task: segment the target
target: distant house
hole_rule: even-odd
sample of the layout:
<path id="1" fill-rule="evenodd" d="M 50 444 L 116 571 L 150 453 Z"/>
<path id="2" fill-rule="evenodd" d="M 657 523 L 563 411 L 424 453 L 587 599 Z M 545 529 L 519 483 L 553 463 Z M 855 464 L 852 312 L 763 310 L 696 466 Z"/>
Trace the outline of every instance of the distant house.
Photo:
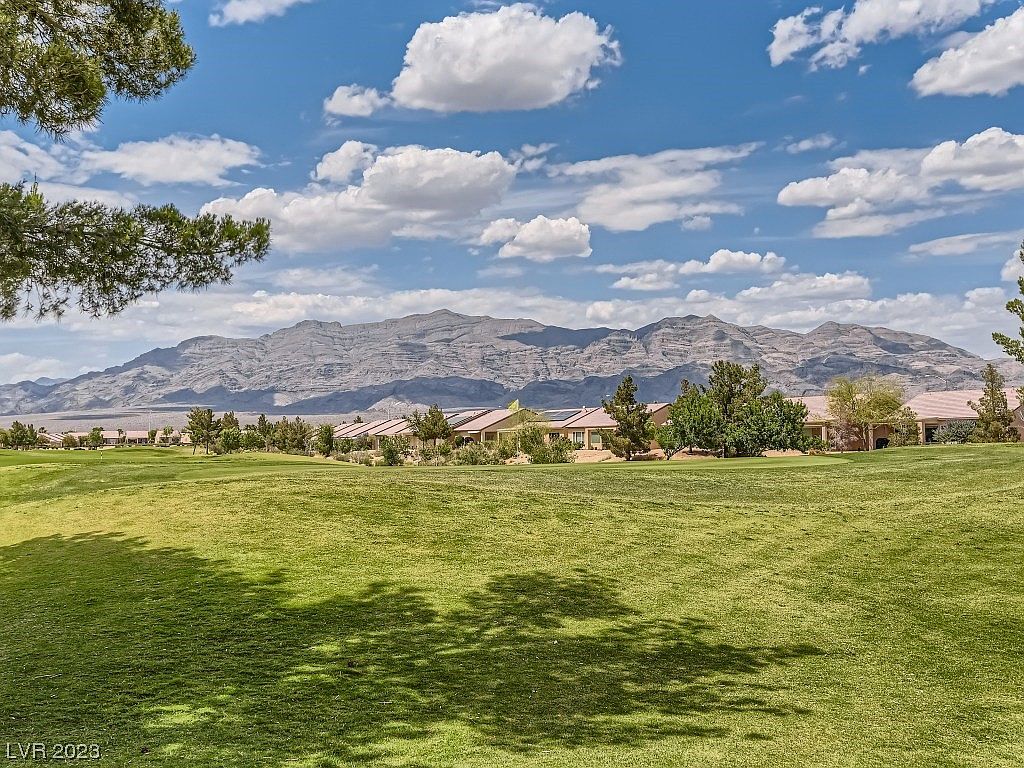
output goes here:
<path id="1" fill-rule="evenodd" d="M 141 446 L 150 444 L 149 435 L 148 431 L 127 431 L 120 433 L 115 430 L 102 430 L 102 445 L 105 447 L 112 447 L 124 445 L 133 446 Z M 89 432 L 69 432 L 68 434 L 73 436 L 78 439 L 81 443 L 85 444 L 90 434 Z"/>
<path id="2" fill-rule="evenodd" d="M 917 414 L 919 427 L 923 442 L 932 443 L 935 432 L 943 425 L 953 421 L 977 420 L 978 413 L 969 406 L 971 402 L 978 403 L 984 394 L 983 390 L 961 390 L 924 393 L 910 400 L 906 405 Z M 1016 390 L 1006 388 L 1005 393 L 1009 407 L 1015 418 L 1015 426 L 1019 434 L 1024 438 L 1024 406 L 1021 402 Z"/>
<path id="3" fill-rule="evenodd" d="M 591 407 L 564 411 L 549 411 L 542 414 L 550 422 L 549 437 L 560 436 L 569 440 L 586 450 L 601 450 L 603 446 L 601 432 L 607 430 L 614 430 L 618 424 L 601 408 Z M 667 421 L 671 404 L 667 403 L 655 403 L 648 405 L 648 410 L 655 425 L 660 426 Z M 652 442 L 651 449 L 658 448 L 656 444 Z"/>

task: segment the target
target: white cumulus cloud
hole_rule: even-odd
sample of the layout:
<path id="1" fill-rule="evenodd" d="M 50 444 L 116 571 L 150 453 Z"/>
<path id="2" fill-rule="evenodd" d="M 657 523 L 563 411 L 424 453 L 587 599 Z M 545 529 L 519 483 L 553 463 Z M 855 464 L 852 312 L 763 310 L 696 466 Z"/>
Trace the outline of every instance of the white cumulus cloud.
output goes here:
<path id="1" fill-rule="evenodd" d="M 693 275 L 756 273 L 769 274 L 783 271 L 787 260 L 771 251 L 763 254 L 721 249 L 711 255 L 707 261 L 695 260 L 679 261 L 655 260 L 632 262 L 621 264 L 602 264 L 594 268 L 597 273 L 624 275 L 611 286 L 619 289 L 653 291 L 665 290 L 679 287 L 679 277 Z"/>
<path id="2" fill-rule="evenodd" d="M 283 16 L 291 7 L 312 0 L 229 0 L 209 16 L 209 23 L 213 26 L 221 27 L 231 25 L 259 22 L 271 17 Z"/>
<path id="3" fill-rule="evenodd" d="M 832 175 L 792 182 L 779 192 L 777 200 L 783 206 L 809 206 L 827 208 L 825 220 L 814 229 L 817 236 L 834 238 L 885 235 L 905 229 L 915 224 L 945 215 L 954 207 L 970 200 L 982 203 L 985 195 L 1024 189 L 1024 137 L 994 126 L 963 141 L 947 141 L 931 148 L 866 151 L 832 161 Z"/>
<path id="4" fill-rule="evenodd" d="M 332 95 L 324 101 L 324 112 L 329 116 L 369 117 L 377 111 L 391 103 L 391 99 L 385 94 L 381 94 L 377 89 L 354 85 L 342 85 L 337 88 Z"/>
<path id="5" fill-rule="evenodd" d="M 576 92 L 597 86 L 596 68 L 620 62 L 619 48 L 608 29 L 601 29 L 594 19 L 576 11 L 558 19 L 545 16 L 535 5 L 515 4 L 489 12 L 465 13 L 419 27 L 408 44 L 403 69 L 393 83 L 392 97 L 400 106 L 444 112 L 476 112 L 537 109 L 560 103 Z"/>
<path id="6" fill-rule="evenodd" d="M 950 30 L 981 13 L 997 0 L 856 0 L 851 7 L 827 11 L 819 6 L 809 7 L 797 15 L 780 19 L 773 28 L 773 39 L 768 50 L 771 63 L 776 66 L 791 60 L 804 51 L 810 51 L 811 67 L 840 68 L 859 56 L 864 45 L 910 36 L 921 36 Z"/>
<path id="7" fill-rule="evenodd" d="M 295 192 L 280 192 L 260 187 L 239 198 L 221 198 L 208 203 L 202 210 L 219 214 L 231 214 L 243 218 L 268 217 L 274 222 L 275 244 L 294 252 L 314 252 L 385 244 L 394 237 L 419 236 L 428 228 L 470 219 L 500 201 L 515 177 L 516 169 L 498 153 L 463 152 L 453 149 L 431 149 L 414 145 L 387 149 L 379 153 L 363 172 L 361 182 L 338 190 L 316 186 Z M 332 178 L 346 170 L 336 168 L 332 159 L 321 172 Z"/>
<path id="8" fill-rule="evenodd" d="M 621 155 L 557 166 L 548 169 L 551 176 L 586 184 L 576 213 L 581 219 L 612 231 L 641 231 L 659 223 L 675 221 L 686 227 L 707 228 L 714 214 L 739 214 L 743 210 L 734 203 L 715 199 L 712 195 L 721 185 L 722 175 L 715 167 L 741 160 L 755 152 L 760 145 L 752 143 L 738 146 L 667 150 L 650 155 Z"/>
<path id="9" fill-rule="evenodd" d="M 927 62 L 916 72 L 912 80 L 912 86 L 921 96 L 942 95 L 971 96 L 981 94 L 1003 96 L 1012 89 L 1024 83 L 1024 46 L 1020 43 L 1024 35 L 1024 7 L 1009 16 L 996 21 L 981 32 L 971 36 Z"/>
<path id="10" fill-rule="evenodd" d="M 591 255 L 590 228 L 575 217 L 563 219 L 552 219 L 541 215 L 524 224 L 513 219 L 503 219 L 491 223 L 481 236 L 481 244 L 504 243 L 498 253 L 499 258 L 523 258 L 531 261 L 544 263 L 563 258 L 585 258 Z"/>
<path id="11" fill-rule="evenodd" d="M 257 164 L 261 155 L 257 148 L 244 142 L 222 138 L 216 135 L 208 137 L 190 137 L 179 135 L 172 135 L 156 141 L 141 141 L 124 143 L 113 150 L 88 149 L 81 154 L 81 170 L 87 173 L 110 172 L 145 185 L 181 183 L 224 186 L 230 183 L 224 176 L 231 170 Z"/>

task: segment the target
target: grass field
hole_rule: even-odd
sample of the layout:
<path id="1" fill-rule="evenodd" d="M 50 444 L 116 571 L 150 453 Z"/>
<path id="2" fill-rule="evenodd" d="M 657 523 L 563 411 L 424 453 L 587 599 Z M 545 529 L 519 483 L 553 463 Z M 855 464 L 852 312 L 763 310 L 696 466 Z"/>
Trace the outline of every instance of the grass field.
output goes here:
<path id="1" fill-rule="evenodd" d="M 1024 761 L 1024 446 L 903 449 L 848 457 L 560 467 L 371 469 L 280 456 L 193 457 L 183 452 L 145 450 L 18 454 L 0 451 L 0 742 L 97 742 L 109 766 L 332 766 L 353 764 L 431 766 L 1020 766 Z"/>

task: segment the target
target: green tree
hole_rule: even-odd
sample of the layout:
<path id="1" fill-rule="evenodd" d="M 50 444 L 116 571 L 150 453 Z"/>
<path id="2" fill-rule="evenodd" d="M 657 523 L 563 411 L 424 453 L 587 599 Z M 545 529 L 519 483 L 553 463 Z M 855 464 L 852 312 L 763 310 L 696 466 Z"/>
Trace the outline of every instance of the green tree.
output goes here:
<path id="1" fill-rule="evenodd" d="M 222 429 L 236 428 L 241 430 L 241 425 L 234 412 L 235 411 L 227 411 L 221 418 L 221 423 Z"/>
<path id="2" fill-rule="evenodd" d="M 14 421 L 8 433 L 8 441 L 11 447 L 17 449 L 28 449 L 36 447 L 38 439 L 38 432 L 31 423 L 27 425 L 19 421 Z"/>
<path id="3" fill-rule="evenodd" d="M 603 410 L 617 423 L 609 446 L 612 451 L 630 461 L 635 454 L 648 452 L 654 437 L 654 426 L 647 404 L 637 401 L 636 396 L 637 388 L 631 376 L 627 375 L 619 385 L 611 400 L 602 401 Z"/>
<path id="4" fill-rule="evenodd" d="M 412 455 L 412 450 L 409 442 L 407 438 L 403 436 L 385 436 L 381 441 L 381 452 L 385 466 L 400 466 L 404 464 L 406 458 Z"/>
<path id="5" fill-rule="evenodd" d="M 86 438 L 87 444 L 89 448 L 98 449 L 104 445 L 103 427 L 95 427 L 91 429 Z"/>
<path id="6" fill-rule="evenodd" d="M 148 441 L 150 445 L 155 445 L 157 441 L 158 431 L 157 429 L 153 428 L 148 431 Z"/>
<path id="7" fill-rule="evenodd" d="M 410 433 L 422 443 L 430 441 L 435 450 L 439 441 L 447 440 L 453 435 L 453 429 L 444 414 L 439 405 L 433 404 L 424 415 L 415 410 L 408 418 Z"/>
<path id="8" fill-rule="evenodd" d="M 872 426 L 884 424 L 892 424 L 903 407 L 904 392 L 898 385 L 875 376 L 867 376 L 859 378 L 838 377 L 832 381 L 826 391 L 829 415 L 832 419 L 839 450 L 850 450 L 856 443 L 867 449 L 872 448 L 871 443 Z"/>
<path id="9" fill-rule="evenodd" d="M 169 425 L 165 425 L 162 430 L 163 443 L 168 445 L 171 443 L 171 439 L 174 432 L 174 428 Z"/>
<path id="10" fill-rule="evenodd" d="M 656 433 L 656 437 L 669 458 L 675 453 L 685 448 L 692 452 L 695 448 L 703 450 L 716 451 L 721 450 L 723 444 L 725 429 L 724 418 L 718 405 L 703 388 L 684 381 L 681 387 L 681 393 L 670 408 L 667 421 Z M 670 452 L 666 446 L 666 442 L 675 448 Z"/>
<path id="11" fill-rule="evenodd" d="M 1023 324 L 1019 332 L 1020 339 L 1014 339 L 1001 333 L 992 334 L 994 339 L 1004 350 L 1008 355 L 1024 365 L 1024 299 L 1019 297 L 1009 301 L 1005 308 Z M 1017 282 L 1022 297 L 1024 297 L 1024 277 L 1020 277 Z M 1020 261 L 1024 264 L 1024 244 L 1022 244 L 1017 254 Z M 1024 402 L 1024 388 L 1022 391 L 1022 402 Z"/>
<path id="12" fill-rule="evenodd" d="M 726 442 L 730 444 L 733 454 L 739 456 L 760 456 L 766 451 L 805 450 L 807 438 L 803 428 L 809 412 L 803 403 L 788 399 L 777 390 L 766 395 L 762 395 L 744 404 L 740 410 L 734 414 L 734 423 L 727 426 Z"/>
<path id="13" fill-rule="evenodd" d="M 10 442 L 10 435 L 8 430 L 0 428 L 0 448 L 9 448 L 13 447 Z"/>
<path id="14" fill-rule="evenodd" d="M 891 418 L 890 424 L 892 431 L 889 442 L 889 447 L 900 447 L 917 446 L 921 444 L 921 437 L 918 423 L 920 418 L 910 407 L 903 406 Z"/>
<path id="15" fill-rule="evenodd" d="M 237 426 L 232 426 L 227 428 L 222 428 L 215 444 L 215 451 L 219 454 L 228 454 L 236 452 L 240 450 L 242 446 L 242 430 Z"/>
<path id="16" fill-rule="evenodd" d="M 970 402 L 970 407 L 978 413 L 977 425 L 971 439 L 976 442 L 993 443 L 1015 442 L 1020 439 L 1020 435 L 1014 425 L 1014 416 L 1009 407 L 1005 391 L 1005 380 L 993 364 L 988 364 L 983 372 L 984 390 L 978 403 Z"/>
<path id="17" fill-rule="evenodd" d="M 1 184 L 0 199 L 0 321 L 13 319 L 22 310 L 40 317 L 59 317 L 73 300 L 82 311 L 97 316 L 119 312 L 145 294 L 170 288 L 193 290 L 230 279 L 235 266 L 265 257 L 269 247 L 269 223 L 262 219 L 248 224 L 210 215 L 188 218 L 172 206 L 139 206 L 129 211 L 92 202 L 48 203 L 35 186 Z M 167 9 L 163 0 L 1 0 L 0 5 L 0 114 L 13 116 L 56 137 L 97 123 L 110 97 L 142 101 L 155 98 L 184 77 L 194 63 L 195 55 L 184 39 L 178 14 Z"/>
<path id="18" fill-rule="evenodd" d="M 185 76 L 194 64 L 195 55 L 185 40 L 177 12 L 167 10 L 160 0 L 6 0 L 0 7 L 4 24 L 0 25 L 0 114 L 13 115 L 23 123 L 31 122 L 50 135 L 59 136 L 97 123 L 111 95 L 136 102 L 157 97 Z"/>
<path id="19" fill-rule="evenodd" d="M 240 449 L 244 451 L 260 451 L 265 450 L 265 442 L 262 436 L 259 434 L 255 425 L 247 425 L 241 434 L 240 445 Z"/>
<path id="20" fill-rule="evenodd" d="M 190 219 L 173 207 L 138 206 L 132 210 L 113 209 L 96 202 L 71 201 L 50 206 L 36 189 L 0 184 L 0 251 L 5 255 L 0 265 L 0 320 L 11 320 L 23 311 L 39 317 L 60 317 L 72 301 L 85 314 L 97 316 L 118 314 L 144 295 L 171 288 L 190 292 L 212 284 L 230 282 L 234 267 L 253 260 L 262 260 L 269 248 L 269 226 L 266 221 L 238 222 L 228 217 L 205 215 Z"/>
<path id="21" fill-rule="evenodd" d="M 261 413 L 257 421 L 256 430 L 259 435 L 263 440 L 264 450 L 268 452 L 272 449 L 274 441 L 275 427 L 264 414 Z"/>
<path id="22" fill-rule="evenodd" d="M 314 437 L 314 427 L 297 416 L 292 422 L 285 418 L 274 424 L 273 445 L 281 451 L 294 454 L 309 454 Z"/>
<path id="23" fill-rule="evenodd" d="M 324 424 L 319 426 L 314 444 L 315 449 L 321 456 L 328 457 L 333 454 L 335 447 L 335 427 L 331 424 Z"/>
<path id="24" fill-rule="evenodd" d="M 194 455 L 199 445 L 204 446 L 205 453 L 209 454 L 211 447 L 218 438 L 222 428 L 220 420 L 215 418 L 212 410 L 197 407 L 190 411 L 187 418 L 187 428 L 190 434 Z"/>
<path id="25" fill-rule="evenodd" d="M 758 365 L 747 368 L 740 364 L 726 361 L 718 361 L 713 364 L 706 393 L 721 415 L 726 424 L 733 424 L 737 422 L 744 407 L 762 396 L 768 385 Z"/>
<path id="26" fill-rule="evenodd" d="M 73 449 L 78 448 L 80 444 L 78 439 L 74 434 L 67 433 L 62 436 L 62 440 L 61 442 L 62 448 L 69 449 Z"/>

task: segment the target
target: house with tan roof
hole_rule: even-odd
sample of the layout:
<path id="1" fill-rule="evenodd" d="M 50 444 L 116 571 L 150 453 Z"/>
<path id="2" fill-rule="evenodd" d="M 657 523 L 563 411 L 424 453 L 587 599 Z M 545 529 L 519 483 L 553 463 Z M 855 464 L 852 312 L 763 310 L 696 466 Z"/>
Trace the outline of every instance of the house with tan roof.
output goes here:
<path id="1" fill-rule="evenodd" d="M 593 407 L 565 411 L 547 412 L 550 425 L 549 437 L 562 436 L 586 450 L 603 450 L 601 432 L 605 430 L 614 430 L 618 424 L 600 407 Z M 655 425 L 660 426 L 667 422 L 671 403 L 655 403 L 648 405 L 648 411 Z M 657 444 L 652 442 L 650 449 L 657 449 Z"/>
<path id="2" fill-rule="evenodd" d="M 910 400 L 906 405 L 917 414 L 919 427 L 924 444 L 932 442 L 935 432 L 942 426 L 954 421 L 977 421 L 978 413 L 969 404 L 978 403 L 984 394 L 984 390 L 971 390 L 947 391 L 924 393 Z M 1024 439 L 1024 407 L 1016 389 L 1004 389 L 1010 411 L 1014 414 L 1015 420 L 1014 425 L 1020 435 Z"/>

